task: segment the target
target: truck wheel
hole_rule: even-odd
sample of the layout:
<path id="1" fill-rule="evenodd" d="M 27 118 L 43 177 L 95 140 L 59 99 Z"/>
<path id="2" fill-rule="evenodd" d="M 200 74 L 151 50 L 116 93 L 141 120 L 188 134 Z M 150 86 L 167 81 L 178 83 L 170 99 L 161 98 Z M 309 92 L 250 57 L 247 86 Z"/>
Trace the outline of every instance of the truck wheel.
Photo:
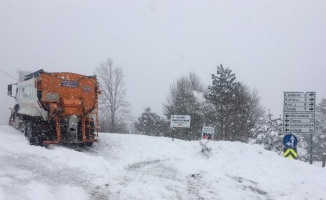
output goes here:
<path id="1" fill-rule="evenodd" d="M 38 145 L 37 140 L 34 136 L 33 138 L 33 134 L 34 130 L 33 125 L 31 121 L 26 121 L 25 124 L 25 134 L 29 141 L 31 145 Z"/>
<path id="2" fill-rule="evenodd" d="M 27 136 L 26 132 L 26 128 L 25 121 L 23 121 L 20 125 L 20 129 L 19 130 L 26 136 Z"/>
<path id="3" fill-rule="evenodd" d="M 88 147 L 92 147 L 93 143 L 94 142 L 86 142 L 86 146 Z"/>

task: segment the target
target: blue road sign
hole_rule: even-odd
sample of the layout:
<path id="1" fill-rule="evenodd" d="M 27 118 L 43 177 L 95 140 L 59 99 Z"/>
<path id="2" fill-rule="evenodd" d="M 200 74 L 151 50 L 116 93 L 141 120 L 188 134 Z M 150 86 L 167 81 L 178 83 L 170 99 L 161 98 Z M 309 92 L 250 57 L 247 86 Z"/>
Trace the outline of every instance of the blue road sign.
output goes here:
<path id="1" fill-rule="evenodd" d="M 283 140 L 283 144 L 285 148 L 294 148 L 296 147 L 298 142 L 298 139 L 294 134 L 290 133 L 292 134 L 288 134 L 284 136 Z"/>

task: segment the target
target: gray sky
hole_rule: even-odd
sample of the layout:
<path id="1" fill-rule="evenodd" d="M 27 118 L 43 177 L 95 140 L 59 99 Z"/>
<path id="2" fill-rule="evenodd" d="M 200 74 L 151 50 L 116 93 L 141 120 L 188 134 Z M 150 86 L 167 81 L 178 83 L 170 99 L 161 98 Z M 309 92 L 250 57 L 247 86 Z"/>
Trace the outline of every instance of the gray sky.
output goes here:
<path id="1" fill-rule="evenodd" d="M 221 64 L 233 70 L 239 80 L 251 87 L 259 90 L 263 105 L 278 117 L 283 111 L 283 91 L 316 91 L 318 103 L 326 94 L 326 55 L 326 1 L 279 0 L 275 1 L 263 1 L 259 0 L 217 1 L 162 0 L 97 1 L 67 0 L 63 1 L 41 0 L 37 1 L 19 0 L 0 0 L 0 68 L 15 76 L 17 70 L 35 71 L 42 68 L 47 71 L 66 71 L 90 75 L 94 74 L 94 68 L 109 57 L 124 70 L 127 93 L 127 100 L 131 103 L 134 115 L 138 117 L 145 107 L 149 106 L 156 112 L 162 115 L 162 107 L 173 81 L 191 71 L 197 73 L 206 85 L 211 84 L 211 74 L 216 72 L 216 66 Z M 1 91 L 1 103 L 0 125 L 7 123 L 9 112 L 7 108 L 13 104 L 13 100 L 6 95 L 7 84 L 15 81 L 0 72 Z"/>

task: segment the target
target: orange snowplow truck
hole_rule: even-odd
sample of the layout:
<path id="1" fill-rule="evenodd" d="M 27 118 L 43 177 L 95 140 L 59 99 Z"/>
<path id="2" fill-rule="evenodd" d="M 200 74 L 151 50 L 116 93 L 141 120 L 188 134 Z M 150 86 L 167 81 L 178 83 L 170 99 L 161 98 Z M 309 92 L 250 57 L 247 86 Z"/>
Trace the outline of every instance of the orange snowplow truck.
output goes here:
<path id="1" fill-rule="evenodd" d="M 97 135 L 98 114 L 98 96 L 100 92 L 96 76 L 88 76 L 67 72 L 50 73 L 40 70 L 33 73 L 26 75 L 23 80 L 15 84 L 8 85 L 8 95 L 14 97 L 16 101 L 9 120 L 9 124 L 22 131 L 29 140 L 30 144 L 35 145 L 42 145 L 63 143 L 76 144 L 80 144 L 92 146 L 93 142 L 97 142 Z M 17 86 L 15 95 L 12 94 L 13 86 Z"/>

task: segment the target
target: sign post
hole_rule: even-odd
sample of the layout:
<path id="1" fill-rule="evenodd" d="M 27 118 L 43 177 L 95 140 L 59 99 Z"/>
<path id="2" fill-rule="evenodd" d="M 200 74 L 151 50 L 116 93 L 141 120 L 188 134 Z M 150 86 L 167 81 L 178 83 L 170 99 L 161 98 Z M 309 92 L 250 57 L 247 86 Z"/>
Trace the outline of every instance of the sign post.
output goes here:
<path id="1" fill-rule="evenodd" d="M 312 165 L 312 135 L 315 131 L 315 106 L 316 92 L 284 92 L 283 120 L 283 133 L 310 133 L 311 135 L 310 163 Z"/>
<path id="2" fill-rule="evenodd" d="M 174 129 L 175 128 L 190 128 L 190 124 L 191 118 L 189 115 L 171 115 L 170 127 L 171 127 L 173 132 L 172 141 L 174 141 L 175 134 Z"/>

